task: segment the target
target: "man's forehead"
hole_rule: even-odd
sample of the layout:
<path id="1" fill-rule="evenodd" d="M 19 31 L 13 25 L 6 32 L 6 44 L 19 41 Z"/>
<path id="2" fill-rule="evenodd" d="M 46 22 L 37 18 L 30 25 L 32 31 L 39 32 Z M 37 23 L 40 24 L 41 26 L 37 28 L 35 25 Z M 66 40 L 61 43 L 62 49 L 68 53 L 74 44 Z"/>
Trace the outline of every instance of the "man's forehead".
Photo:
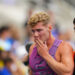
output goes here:
<path id="1" fill-rule="evenodd" d="M 38 28 L 39 29 L 48 27 L 46 26 L 48 25 L 44 25 L 43 22 L 41 22 L 37 23 L 34 27 L 31 28 L 33 29 L 37 29 Z"/>
<path id="2" fill-rule="evenodd" d="M 34 27 L 30 28 L 32 29 L 43 29 L 47 27 L 44 26 L 36 26 Z"/>

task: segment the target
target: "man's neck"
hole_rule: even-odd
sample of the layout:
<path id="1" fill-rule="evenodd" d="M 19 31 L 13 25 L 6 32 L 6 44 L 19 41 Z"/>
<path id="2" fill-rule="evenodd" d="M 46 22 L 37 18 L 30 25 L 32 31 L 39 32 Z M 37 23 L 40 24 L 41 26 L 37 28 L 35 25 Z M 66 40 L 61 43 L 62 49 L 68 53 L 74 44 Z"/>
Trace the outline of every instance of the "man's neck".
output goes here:
<path id="1" fill-rule="evenodd" d="M 53 45 L 55 38 L 51 35 L 47 41 L 46 43 L 49 49 L 50 47 L 51 49 L 52 44 Z"/>

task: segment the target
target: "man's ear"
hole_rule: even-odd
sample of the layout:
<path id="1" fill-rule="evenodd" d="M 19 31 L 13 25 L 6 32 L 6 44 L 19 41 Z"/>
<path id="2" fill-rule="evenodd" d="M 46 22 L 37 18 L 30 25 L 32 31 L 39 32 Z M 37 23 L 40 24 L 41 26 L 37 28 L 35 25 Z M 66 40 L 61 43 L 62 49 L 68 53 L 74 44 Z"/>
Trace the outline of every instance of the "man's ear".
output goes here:
<path id="1" fill-rule="evenodd" d="M 50 25 L 48 25 L 49 31 L 53 30 L 52 29 L 52 26 Z"/>

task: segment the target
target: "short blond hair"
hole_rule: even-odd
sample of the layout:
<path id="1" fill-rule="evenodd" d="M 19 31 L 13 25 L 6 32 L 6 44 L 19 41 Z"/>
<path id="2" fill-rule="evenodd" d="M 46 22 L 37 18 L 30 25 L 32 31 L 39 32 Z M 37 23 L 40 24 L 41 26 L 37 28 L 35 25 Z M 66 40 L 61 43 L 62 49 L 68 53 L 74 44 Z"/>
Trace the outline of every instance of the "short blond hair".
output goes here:
<path id="1" fill-rule="evenodd" d="M 30 27 L 34 27 L 37 23 L 42 22 L 43 22 L 44 25 L 48 24 L 49 22 L 50 17 L 49 16 L 46 12 L 39 12 L 31 16 L 28 22 L 28 24 Z"/>

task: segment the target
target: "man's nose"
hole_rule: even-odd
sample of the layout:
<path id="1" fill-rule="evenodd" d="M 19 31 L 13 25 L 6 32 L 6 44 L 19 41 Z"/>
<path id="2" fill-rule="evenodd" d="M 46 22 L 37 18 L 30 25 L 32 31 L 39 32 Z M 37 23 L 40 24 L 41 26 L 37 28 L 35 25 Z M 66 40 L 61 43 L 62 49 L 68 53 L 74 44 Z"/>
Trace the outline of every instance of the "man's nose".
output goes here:
<path id="1" fill-rule="evenodd" d="M 38 37 L 38 33 L 37 30 L 34 34 L 34 37 Z"/>

